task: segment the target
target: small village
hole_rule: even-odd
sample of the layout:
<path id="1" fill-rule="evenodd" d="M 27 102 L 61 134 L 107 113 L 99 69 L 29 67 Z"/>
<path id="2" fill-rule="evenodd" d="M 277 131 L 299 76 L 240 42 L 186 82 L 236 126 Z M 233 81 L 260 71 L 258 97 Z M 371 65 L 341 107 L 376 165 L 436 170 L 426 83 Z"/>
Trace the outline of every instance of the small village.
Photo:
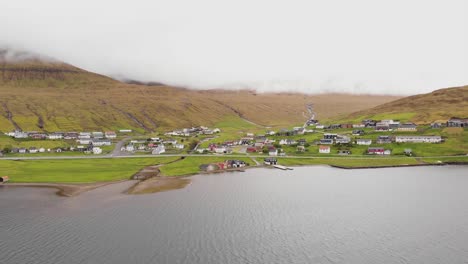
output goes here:
<path id="1" fill-rule="evenodd" d="M 215 143 L 209 143 L 206 148 L 196 148 L 196 153 L 207 153 L 224 154 L 241 153 L 267 155 L 273 157 L 279 156 L 309 154 L 324 154 L 351 155 L 356 147 L 360 151 L 359 155 L 392 155 L 392 146 L 396 145 L 429 144 L 442 144 L 446 139 L 439 135 L 421 135 L 417 130 L 423 127 L 412 123 L 403 123 L 393 120 L 364 120 L 358 124 L 339 124 L 325 125 L 319 124 L 318 120 L 309 120 L 304 127 L 295 127 L 291 129 L 283 129 L 276 131 L 269 130 L 262 134 L 247 133 L 241 138 Z M 468 127 L 468 119 L 452 118 L 445 123 L 433 123 L 425 127 L 427 131 L 435 131 L 447 127 Z M 412 156 L 413 152 L 411 148 L 406 148 L 398 154 Z M 268 158 L 264 162 L 269 163 L 275 159 Z M 314 146 L 315 153 L 308 151 Z"/>
<path id="2" fill-rule="evenodd" d="M 51 153 L 74 152 L 81 152 L 87 154 L 103 154 L 103 146 L 110 146 L 115 142 L 113 142 L 117 137 L 117 133 L 113 131 L 99 132 L 101 131 L 89 132 L 58 132 L 48 133 L 32 131 L 21 131 L 17 130 L 4 134 L 11 137 L 18 141 L 31 140 L 35 141 L 37 145 L 26 148 L 24 147 L 16 148 L 18 147 L 13 147 L 10 149 L 3 149 L 3 153 L 22 154 Z M 73 143 L 70 147 L 44 148 L 40 142 L 47 141 L 65 141 Z M 119 133 L 129 133 L 133 130 L 120 130 Z"/>
<path id="3" fill-rule="evenodd" d="M 19 148 L 3 149 L 0 155 L 17 154 L 56 153 L 78 153 L 100 155 L 113 153 L 117 155 L 132 155 L 136 154 L 147 155 L 179 154 L 244 155 L 269 156 L 264 159 L 264 164 L 271 165 L 276 164 L 276 157 L 310 155 L 380 155 L 384 156 L 393 155 L 401 155 L 412 156 L 416 154 L 412 147 L 421 144 L 442 144 L 448 139 L 436 132 L 447 127 L 468 128 L 468 118 L 458 118 L 454 117 L 443 123 L 434 123 L 426 125 L 417 125 L 413 123 L 403 123 L 396 120 L 364 120 L 356 124 L 321 124 L 317 119 L 309 119 L 303 126 L 290 129 L 266 130 L 262 133 L 245 132 L 242 136 L 218 142 L 218 138 L 226 138 L 232 135 L 220 137 L 224 133 L 218 128 L 209 128 L 204 126 L 178 129 L 166 132 L 157 136 L 146 137 L 132 135 L 132 129 L 123 129 L 118 131 L 70 132 L 56 132 L 50 133 L 14 131 L 4 134 L 18 141 L 27 140 L 33 140 L 38 145 L 27 148 Z M 64 141 L 69 142 L 69 147 L 47 148 L 40 144 L 44 141 Z M 246 164 L 235 160 L 226 160 L 225 165 L 215 164 L 219 169 L 242 167 Z"/>

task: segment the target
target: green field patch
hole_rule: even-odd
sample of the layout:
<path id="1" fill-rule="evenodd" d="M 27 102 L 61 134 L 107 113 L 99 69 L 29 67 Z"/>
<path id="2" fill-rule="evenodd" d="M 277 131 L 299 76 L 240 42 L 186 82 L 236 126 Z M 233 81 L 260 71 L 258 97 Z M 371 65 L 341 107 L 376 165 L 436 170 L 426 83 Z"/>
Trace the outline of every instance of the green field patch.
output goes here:
<path id="1" fill-rule="evenodd" d="M 360 158 L 338 157 L 331 157 L 329 158 L 279 158 L 278 161 L 279 164 L 288 166 L 309 165 L 330 165 L 348 167 L 383 167 L 388 166 L 407 165 L 411 165 L 418 164 L 418 161 L 414 158 L 405 157 L 403 158 Z"/>
<path id="2" fill-rule="evenodd" d="M 160 164 L 172 161 L 178 159 L 178 157 L 155 157 L 150 158 L 137 158 L 115 159 L 77 159 L 55 160 L 0 160 L 0 176 L 8 175 L 11 182 L 19 182 L 80 183 L 101 182 L 128 179 L 134 174 L 146 166 Z"/>

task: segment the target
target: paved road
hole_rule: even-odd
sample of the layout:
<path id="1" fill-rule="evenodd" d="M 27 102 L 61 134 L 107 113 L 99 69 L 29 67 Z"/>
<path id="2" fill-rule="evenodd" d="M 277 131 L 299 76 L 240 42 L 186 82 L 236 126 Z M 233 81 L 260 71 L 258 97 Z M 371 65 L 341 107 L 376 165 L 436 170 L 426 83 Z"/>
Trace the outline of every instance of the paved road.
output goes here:
<path id="1" fill-rule="evenodd" d="M 261 159 L 269 156 L 259 155 L 243 155 L 203 154 L 180 154 L 144 155 L 130 155 L 125 155 L 118 156 L 106 155 L 98 155 L 76 156 L 43 156 L 13 157 L 4 157 L 0 158 L 0 160 L 45 160 L 88 159 L 98 159 L 121 158 L 134 158 L 169 157 L 188 157 L 192 156 L 197 157 L 225 157 L 226 159 L 233 158 L 259 158 Z M 365 160 L 388 159 L 401 159 L 406 158 L 410 159 L 415 158 L 447 158 L 466 157 L 468 160 L 468 156 L 465 155 L 461 156 L 439 156 L 417 157 L 416 156 L 410 157 L 372 157 L 361 155 L 363 156 L 349 156 L 333 155 L 332 154 L 325 156 L 282 156 L 277 158 L 296 159 L 296 158 L 303 159 L 323 159 L 336 158 L 338 157 L 343 159 L 358 160 Z"/>
<path id="2" fill-rule="evenodd" d="M 111 156 L 117 157 L 118 156 L 124 156 L 128 154 L 128 153 L 121 151 L 121 149 L 125 144 L 125 143 L 131 139 L 131 137 L 127 137 L 123 139 L 116 143 L 115 147 L 113 151 L 110 155 Z"/>

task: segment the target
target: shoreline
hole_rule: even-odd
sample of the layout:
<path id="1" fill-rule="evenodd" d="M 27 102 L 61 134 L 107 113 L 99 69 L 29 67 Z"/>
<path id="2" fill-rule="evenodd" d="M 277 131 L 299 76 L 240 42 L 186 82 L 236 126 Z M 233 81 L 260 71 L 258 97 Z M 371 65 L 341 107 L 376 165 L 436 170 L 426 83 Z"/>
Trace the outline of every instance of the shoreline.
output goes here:
<path id="1" fill-rule="evenodd" d="M 125 191 L 122 193 L 130 195 L 135 195 L 155 193 L 169 191 L 178 189 L 182 189 L 189 185 L 193 176 L 200 175 L 216 174 L 230 172 L 243 172 L 248 169 L 260 169 L 258 168 L 275 169 L 271 166 L 259 165 L 257 166 L 253 166 L 213 171 L 201 171 L 201 172 L 177 176 L 160 176 L 159 170 L 155 176 L 142 180 L 137 180 L 137 182 Z M 15 187 L 52 188 L 57 189 L 56 195 L 64 197 L 74 197 L 86 192 L 112 184 L 130 181 L 136 181 L 133 179 L 124 180 L 108 182 L 84 183 L 10 183 L 0 184 L 0 187 L 6 187 L 10 186 Z M 303 167 L 328 166 L 332 168 L 349 170 L 358 169 L 380 169 L 387 168 L 441 166 L 458 165 L 468 165 L 468 162 L 444 162 L 437 164 L 407 164 L 395 165 L 373 166 L 368 166 L 350 167 L 334 165 L 324 164 L 289 165 L 288 167 Z M 146 167 L 141 170 L 144 171 Z"/>
<path id="2" fill-rule="evenodd" d="M 130 180 L 121 180 L 119 181 L 106 182 L 88 183 L 75 183 L 77 184 L 71 183 L 8 183 L 0 185 L 0 187 L 19 187 L 40 188 L 53 188 L 57 190 L 56 195 L 64 197 L 72 197 L 77 196 L 85 192 L 109 185 L 128 181 Z"/>

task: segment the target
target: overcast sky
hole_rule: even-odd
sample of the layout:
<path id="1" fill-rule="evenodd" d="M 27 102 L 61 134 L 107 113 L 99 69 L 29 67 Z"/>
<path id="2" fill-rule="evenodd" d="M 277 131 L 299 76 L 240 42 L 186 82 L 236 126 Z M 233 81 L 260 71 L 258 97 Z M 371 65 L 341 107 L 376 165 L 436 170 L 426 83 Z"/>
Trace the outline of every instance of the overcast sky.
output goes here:
<path id="1" fill-rule="evenodd" d="M 85 0 L 76 1 L 50 0 L 15 0 L 2 2 L 0 6 L 0 44 L 41 53 L 94 72 L 146 81 L 154 81 L 195 88 L 254 88 L 261 91 L 346 92 L 365 93 L 408 94 L 427 92 L 439 88 L 468 84 L 468 0 L 322 0 L 288 1 L 262 0 L 157 0 L 107 1 Z"/>

